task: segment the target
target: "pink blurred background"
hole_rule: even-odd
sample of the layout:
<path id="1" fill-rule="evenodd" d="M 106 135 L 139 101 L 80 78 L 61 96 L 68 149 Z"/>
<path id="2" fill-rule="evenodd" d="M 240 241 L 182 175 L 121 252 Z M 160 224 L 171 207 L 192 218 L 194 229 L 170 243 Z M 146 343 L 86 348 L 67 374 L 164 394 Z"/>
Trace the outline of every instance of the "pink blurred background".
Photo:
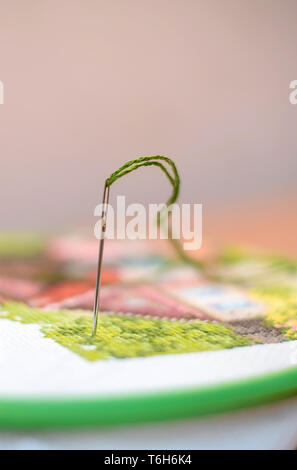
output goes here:
<path id="1" fill-rule="evenodd" d="M 5 85 L 5 103 L 0 106 L 0 142 L 1 170 L 0 175 L 1 229 L 27 229 L 48 231 L 84 224 L 92 230 L 94 223 L 93 209 L 100 200 L 104 179 L 125 161 L 142 155 L 165 154 L 176 160 L 182 179 L 181 201 L 203 202 L 205 218 L 235 210 L 235 214 L 252 213 L 255 221 L 268 230 L 263 214 L 272 213 L 271 228 L 282 225 L 290 235 L 282 243 L 295 245 L 294 233 L 288 225 L 296 215 L 297 133 L 297 107 L 289 104 L 289 83 L 297 77 L 297 2 L 293 0 L 145 0 L 0 0 L 0 79 Z M 156 170 L 147 168 L 118 182 L 114 194 L 126 194 L 129 202 L 161 202 L 166 199 L 169 189 L 163 175 Z M 229 222 L 217 219 L 225 238 L 233 237 Z M 239 228 L 244 237 L 249 227 L 251 238 L 257 229 L 251 229 L 248 216 Z M 269 244 L 269 233 L 261 238 Z M 234 217 L 229 215 L 231 225 L 235 223 Z M 253 208 L 264 208 L 257 214 Z"/>

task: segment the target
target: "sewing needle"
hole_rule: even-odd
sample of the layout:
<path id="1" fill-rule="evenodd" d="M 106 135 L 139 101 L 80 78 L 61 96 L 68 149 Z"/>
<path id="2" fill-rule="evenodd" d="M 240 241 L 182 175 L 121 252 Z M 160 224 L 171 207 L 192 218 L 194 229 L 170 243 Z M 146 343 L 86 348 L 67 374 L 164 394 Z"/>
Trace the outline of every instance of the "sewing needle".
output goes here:
<path id="1" fill-rule="evenodd" d="M 102 209 L 102 220 L 101 235 L 99 244 L 98 259 L 97 269 L 96 284 L 94 303 L 93 325 L 92 330 L 92 338 L 96 335 L 98 319 L 98 315 L 100 306 L 100 296 L 101 280 L 102 268 L 103 254 L 105 235 L 106 229 L 107 209 L 108 211 L 109 193 L 110 188 L 111 187 L 107 186 L 107 180 L 104 187 Z"/>

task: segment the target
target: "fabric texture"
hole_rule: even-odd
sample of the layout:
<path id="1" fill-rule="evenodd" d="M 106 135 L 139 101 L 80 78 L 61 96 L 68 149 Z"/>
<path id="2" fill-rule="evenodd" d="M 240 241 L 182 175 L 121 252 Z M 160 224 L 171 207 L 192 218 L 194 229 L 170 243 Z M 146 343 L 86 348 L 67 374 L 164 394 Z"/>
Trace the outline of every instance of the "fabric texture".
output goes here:
<path id="1" fill-rule="evenodd" d="M 154 253 L 146 243 L 133 243 L 133 247 L 113 241 L 107 249 L 103 273 L 101 296 L 101 311 L 96 338 L 91 338 L 91 329 L 97 244 L 83 238 L 76 241 L 73 249 L 73 239 L 69 238 L 46 240 L 35 239 L 36 247 L 34 251 L 34 239 L 25 238 L 23 252 L 21 239 L 13 242 L 17 248 L 14 253 L 11 243 L 7 252 L 4 245 L 10 241 L 2 235 L 1 258 L 0 283 L 0 319 L 39 325 L 44 336 L 53 340 L 90 361 L 102 359 L 133 357 L 204 351 L 267 343 L 274 343 L 297 339 L 297 270 L 295 261 L 232 248 L 218 254 L 216 259 L 203 263 L 203 268 L 192 267 L 166 254 L 160 256 L 157 247 Z M 84 253 L 84 245 L 88 256 L 77 259 L 77 252 Z"/>

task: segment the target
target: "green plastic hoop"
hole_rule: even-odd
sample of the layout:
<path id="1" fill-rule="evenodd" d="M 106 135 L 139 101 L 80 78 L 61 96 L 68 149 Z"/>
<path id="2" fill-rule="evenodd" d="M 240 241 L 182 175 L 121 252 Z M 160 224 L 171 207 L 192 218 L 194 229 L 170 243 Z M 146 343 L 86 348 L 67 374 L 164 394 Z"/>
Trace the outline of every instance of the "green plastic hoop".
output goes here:
<path id="1" fill-rule="evenodd" d="M 75 398 L 68 397 L 46 398 L 10 398 L 1 397 L 0 402 L 0 427 L 7 429 L 28 429 L 102 427 L 192 418 L 241 409 L 280 400 L 297 394 L 297 365 L 281 371 L 254 377 L 248 379 L 223 383 L 217 385 L 158 392 L 147 394 L 134 394 L 111 397 L 98 397 Z"/>

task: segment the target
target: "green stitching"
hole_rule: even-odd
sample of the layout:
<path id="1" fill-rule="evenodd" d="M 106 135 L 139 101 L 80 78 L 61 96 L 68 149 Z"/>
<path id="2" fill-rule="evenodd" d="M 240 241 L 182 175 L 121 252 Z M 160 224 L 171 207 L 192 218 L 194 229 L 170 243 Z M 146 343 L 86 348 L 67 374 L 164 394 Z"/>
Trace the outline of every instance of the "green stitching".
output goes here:
<path id="1" fill-rule="evenodd" d="M 102 315 L 100 322 L 100 333 L 94 339 L 89 335 L 92 319 L 88 312 L 60 311 L 54 311 L 38 310 L 17 302 L 7 302 L 0 311 L 0 317 L 26 324 L 38 324 L 42 333 L 56 342 L 88 360 L 95 361 L 100 359 L 137 357 L 194 352 L 223 349 L 249 345 L 254 343 L 251 339 L 243 335 L 238 335 L 233 328 L 217 323 L 205 322 L 197 320 L 189 322 L 173 321 L 155 318 L 147 318 L 114 314 Z"/>

